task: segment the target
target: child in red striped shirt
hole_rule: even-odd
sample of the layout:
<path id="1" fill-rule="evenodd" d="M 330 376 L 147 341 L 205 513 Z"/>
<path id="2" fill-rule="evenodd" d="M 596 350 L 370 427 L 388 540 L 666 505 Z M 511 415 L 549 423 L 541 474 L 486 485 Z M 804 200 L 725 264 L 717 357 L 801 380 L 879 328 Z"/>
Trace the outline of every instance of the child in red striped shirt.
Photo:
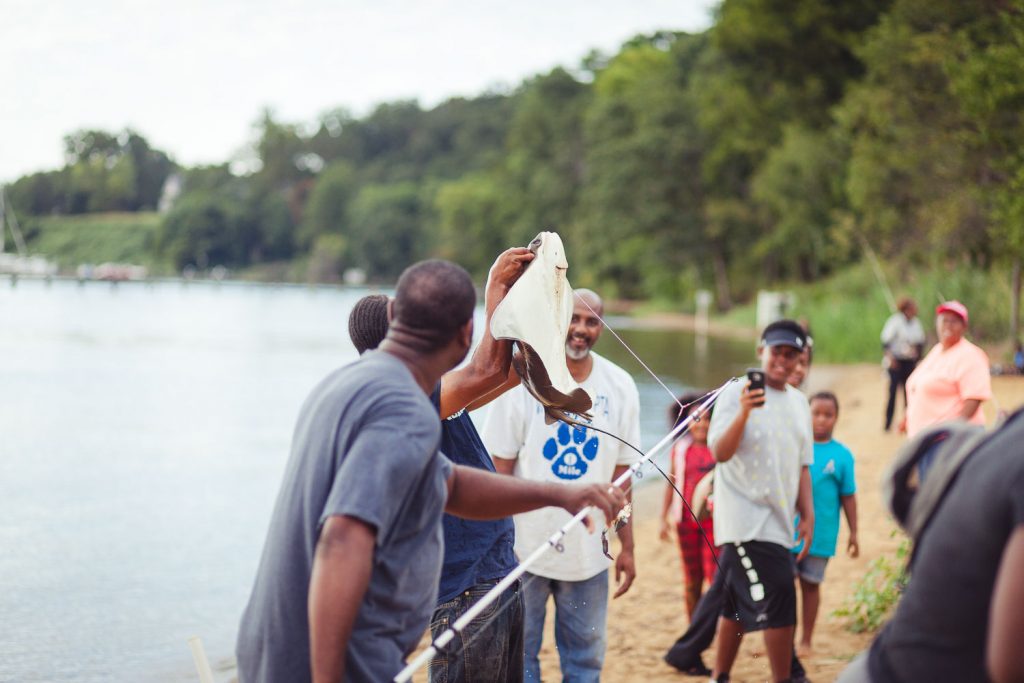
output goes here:
<path id="1" fill-rule="evenodd" d="M 704 583 L 713 581 L 716 569 L 712 519 L 710 515 L 698 522 L 672 487 L 667 485 L 662 508 L 660 536 L 662 540 L 669 541 L 671 527 L 675 525 L 684 573 L 684 593 L 688 615 L 692 616 L 694 608 L 702 593 Z M 715 460 L 707 444 L 707 436 L 711 413 L 710 409 L 691 423 L 687 434 L 675 443 L 671 452 L 671 468 L 669 474 L 678 490 L 682 492 L 688 505 L 692 501 L 694 490 L 698 482 L 715 468 Z M 689 416 L 698 406 L 694 403 L 702 396 L 695 394 L 680 397 L 679 403 L 686 407 L 680 409 L 677 404 L 670 405 L 669 416 L 673 428 Z"/>

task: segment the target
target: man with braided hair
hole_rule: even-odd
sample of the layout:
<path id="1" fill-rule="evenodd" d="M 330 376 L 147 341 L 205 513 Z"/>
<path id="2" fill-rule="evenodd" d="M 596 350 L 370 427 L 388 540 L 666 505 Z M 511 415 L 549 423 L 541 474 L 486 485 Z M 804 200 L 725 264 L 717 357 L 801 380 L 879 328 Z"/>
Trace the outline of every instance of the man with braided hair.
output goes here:
<path id="1" fill-rule="evenodd" d="M 386 336 L 389 325 L 389 297 L 382 294 L 366 295 L 356 303 L 350 312 L 348 323 L 349 336 L 355 348 L 360 355 L 369 350 L 376 349 Z"/>

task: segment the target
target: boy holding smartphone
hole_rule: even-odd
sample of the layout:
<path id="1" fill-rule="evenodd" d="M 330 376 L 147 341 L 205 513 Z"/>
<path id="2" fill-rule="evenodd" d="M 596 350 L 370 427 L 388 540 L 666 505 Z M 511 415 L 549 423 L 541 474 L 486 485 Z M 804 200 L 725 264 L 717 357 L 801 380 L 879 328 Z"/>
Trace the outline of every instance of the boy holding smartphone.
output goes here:
<path id="1" fill-rule="evenodd" d="M 790 554 L 795 537 L 808 548 L 813 534 L 814 515 L 808 466 L 814 461 L 810 411 L 804 395 L 786 383 L 808 343 L 804 329 L 794 320 L 780 320 L 765 327 L 758 349 L 762 367 L 750 373 L 751 382 L 731 384 L 717 400 L 707 439 L 717 462 L 715 477 L 715 539 L 721 544 L 720 561 L 728 593 L 718 626 L 718 647 L 712 680 L 722 683 L 728 680 L 744 632 L 762 630 L 775 683 L 790 681 L 796 609 L 796 599 Z M 794 514 L 800 513 L 800 523 L 794 534 Z"/>

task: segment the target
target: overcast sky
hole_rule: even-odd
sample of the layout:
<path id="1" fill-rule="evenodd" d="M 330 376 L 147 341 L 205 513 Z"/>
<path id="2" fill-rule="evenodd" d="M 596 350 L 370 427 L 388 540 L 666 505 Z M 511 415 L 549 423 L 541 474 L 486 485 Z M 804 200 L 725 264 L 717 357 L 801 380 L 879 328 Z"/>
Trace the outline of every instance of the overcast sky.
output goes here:
<path id="1" fill-rule="evenodd" d="M 8 182 L 27 172 L 61 167 L 63 135 L 83 127 L 114 131 L 130 126 L 185 165 L 226 161 L 250 139 L 253 124 L 263 107 L 271 107 L 281 121 L 311 123 L 329 108 L 344 107 L 361 116 L 378 102 L 414 98 L 428 108 L 454 95 L 473 96 L 492 86 L 516 86 L 522 79 L 560 65 L 575 67 L 592 48 L 612 53 L 631 36 L 660 29 L 699 31 L 709 27 L 715 0 L 523 0 L 499 2 L 484 0 L 301 0 L 286 3 L 273 0 L 177 0 L 170 2 L 99 0 L 72 2 L 49 0 L 0 0 L 0 182 Z"/>

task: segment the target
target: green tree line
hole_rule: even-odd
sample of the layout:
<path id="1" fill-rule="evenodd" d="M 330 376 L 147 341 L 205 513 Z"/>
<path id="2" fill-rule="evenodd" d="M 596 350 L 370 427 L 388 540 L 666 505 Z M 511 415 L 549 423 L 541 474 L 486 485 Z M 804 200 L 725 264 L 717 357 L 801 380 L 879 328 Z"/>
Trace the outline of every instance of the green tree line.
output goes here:
<path id="1" fill-rule="evenodd" d="M 390 281 L 411 261 L 433 255 L 455 259 L 480 276 L 501 248 L 526 242 L 540 230 L 558 230 L 568 246 L 573 284 L 597 287 L 611 296 L 679 301 L 709 287 L 723 310 L 773 282 L 815 280 L 861 259 L 867 247 L 891 262 L 946 267 L 1007 265 L 1019 293 L 1024 233 L 1024 0 L 723 0 L 709 29 L 698 34 L 665 31 L 630 39 L 616 54 L 589 53 L 574 70 L 560 68 L 529 78 L 512 91 L 455 99 L 426 110 L 412 101 L 384 103 L 362 118 L 337 108 L 310 124 L 281 122 L 268 110 L 256 123 L 245 173 L 230 165 L 182 169 L 134 132 L 81 131 L 66 138 L 67 164 L 62 170 L 24 176 L 8 190 L 17 210 L 33 215 L 155 208 L 166 177 L 178 173 L 184 190 L 164 217 L 154 248 L 177 266 L 244 266 L 290 259 L 304 264 L 308 279 L 333 280 L 349 267 L 363 268 L 372 280 Z"/>

